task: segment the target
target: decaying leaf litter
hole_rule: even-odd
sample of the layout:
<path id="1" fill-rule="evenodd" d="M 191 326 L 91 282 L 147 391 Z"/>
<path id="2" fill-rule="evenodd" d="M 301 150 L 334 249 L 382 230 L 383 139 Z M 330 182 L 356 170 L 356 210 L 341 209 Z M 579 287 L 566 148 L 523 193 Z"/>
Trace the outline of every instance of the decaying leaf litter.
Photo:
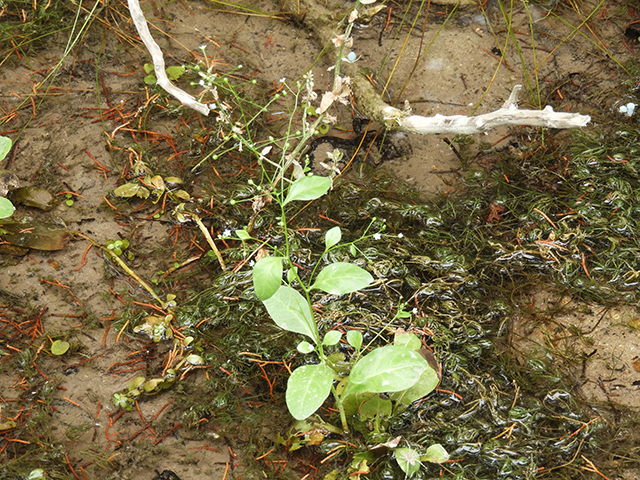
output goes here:
<path id="1" fill-rule="evenodd" d="M 454 461 L 438 466 L 427 464 L 415 476 L 546 478 L 635 478 L 634 414 L 620 394 L 634 390 L 635 287 L 636 129 L 634 118 L 618 111 L 635 100 L 635 66 L 625 51 L 638 45 L 626 34 L 637 14 L 627 5 L 582 4 L 552 10 L 537 52 L 558 49 L 538 70 L 543 105 L 591 114 L 596 124 L 577 135 L 522 129 L 492 147 L 478 139 L 450 138 L 461 157 L 434 147 L 445 139 L 412 139 L 413 156 L 375 169 L 364 164 L 353 165 L 360 175 L 334 181 L 334 191 L 301 211 L 292 221 L 292 249 L 302 270 L 316 264 L 324 232 L 338 222 L 355 240 L 374 216 L 382 234 L 358 245 L 377 284 L 352 298 L 316 297 L 323 329 L 358 330 L 390 342 L 397 326 L 418 333 L 443 365 L 440 390 L 406 411 L 373 420 L 361 416 L 355 435 L 329 434 L 318 424 L 292 431 L 283 399 L 288 370 L 303 361 L 292 340 L 272 325 L 252 293 L 248 256 L 253 251 L 237 240 L 215 239 L 231 271 L 222 272 L 197 226 L 168 215 L 180 203 L 164 190 L 174 177 L 199 207 L 197 212 L 216 237 L 250 224 L 268 242 L 278 245 L 278 212 L 265 207 L 257 217 L 243 200 L 256 197 L 260 167 L 223 136 L 227 134 L 144 85 L 146 55 L 136 50 L 124 5 L 96 5 L 84 43 L 62 65 L 54 85 L 31 100 L 32 87 L 57 63 L 54 47 L 69 36 L 64 31 L 45 37 L 42 45 L 32 45 L 27 22 L 18 9 L 7 12 L 14 21 L 3 58 L 2 81 L 27 102 L 19 109 L 15 94 L 4 99 L 2 133 L 18 142 L 4 166 L 22 181 L 64 198 L 50 213 L 19 205 L 15 219 L 29 216 L 121 250 L 118 256 L 166 302 L 176 301 L 175 318 L 169 319 L 110 255 L 93 247 L 83 258 L 88 242 L 70 238 L 65 250 L 5 258 L 3 287 L 3 401 L 3 475 L 12 479 L 42 468 L 50 478 L 154 478 L 154 469 L 174 471 L 181 478 L 295 477 L 355 473 L 367 466 L 373 478 L 405 478 L 389 449 L 443 443 Z M 282 53 L 316 60 L 319 48 L 299 27 L 304 18 L 289 16 L 298 26 L 240 11 L 222 13 L 220 5 L 174 4 L 147 9 L 148 19 L 170 27 L 187 51 L 164 39 L 163 48 L 180 64 L 193 65 L 206 54 L 213 72 L 229 78 L 229 90 L 219 89 L 234 119 L 258 118 L 249 126 L 257 142 L 270 134 L 280 139 L 292 105 L 283 97 L 261 112 L 276 90 L 304 71 Z M 412 107 L 473 111 L 498 62 L 480 61 L 461 77 L 442 60 L 424 69 L 449 78 L 446 98 L 441 85 L 416 82 L 433 96 L 406 91 Z M 471 12 L 431 6 L 427 40 L 447 21 L 424 59 L 439 59 L 447 33 L 465 39 L 496 46 L 477 6 Z M 363 68 L 378 68 L 375 54 L 388 52 L 408 5 L 391 5 L 354 35 Z M 563 22 L 581 15 L 596 34 L 611 36 L 606 50 L 628 70 L 624 73 L 581 36 L 561 44 Z M 439 178 L 422 188 L 447 194 L 429 198 L 388 178 L 387 169 L 402 171 L 418 160 L 421 175 Z M 159 198 L 125 200 L 110 193 L 118 187 L 137 182 Z M 313 71 L 318 94 L 331 89 L 330 54 Z M 508 35 L 500 9 L 485 7 L 502 49 Z M 504 57 L 511 70 L 500 68 L 494 83 L 521 81 L 517 58 Z M 610 350 L 592 342 L 614 328 L 628 338 Z M 482 105 L 501 106 L 511 89 L 492 87 Z M 401 299 L 412 316 L 386 326 Z M 63 4 L 56 14 L 73 26 L 77 8 Z M 57 358 L 51 352 L 54 340 L 69 342 L 69 350 Z M 234 24 L 252 32 L 251 38 L 225 36 Z M 136 377 L 144 377 L 148 390 L 133 399 Z M 351 123 L 345 107 L 334 109 L 344 130 Z M 142 185 L 144 167 L 163 180 Z M 394 74 L 391 91 L 400 91 L 406 75 Z M 473 41 L 449 56 L 467 57 Z M 225 18 L 224 28 L 210 27 L 212 16 Z M 54 13 L 39 2 L 34 16 Z M 275 12 L 273 5 L 261 6 L 248 13 Z M 113 402 L 130 398 L 131 413 Z M 181 340 L 151 340 L 154 332 Z M 202 52 L 203 32 L 213 41 Z M 180 365 L 172 382 L 166 370 Z M 346 250 L 329 261 L 348 259 Z M 325 410 L 322 417 L 332 424 L 332 412 Z M 198 76 L 182 79 L 185 89 Z M 517 337 L 529 338 L 526 350 Z"/>

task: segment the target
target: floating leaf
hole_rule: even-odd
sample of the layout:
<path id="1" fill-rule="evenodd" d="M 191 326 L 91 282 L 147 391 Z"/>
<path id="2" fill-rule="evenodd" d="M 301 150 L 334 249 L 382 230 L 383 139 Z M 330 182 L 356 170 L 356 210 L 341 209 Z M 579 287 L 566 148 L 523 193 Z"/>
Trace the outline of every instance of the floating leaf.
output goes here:
<path id="1" fill-rule="evenodd" d="M 435 463 L 444 463 L 449 459 L 449 455 L 442 445 L 438 444 L 434 444 L 429 447 L 425 453 L 420 460 Z"/>
<path id="2" fill-rule="evenodd" d="M 356 265 L 342 262 L 336 262 L 325 267 L 318 275 L 315 282 L 311 288 L 319 289 L 331 294 L 342 295 L 356 291 L 366 287 L 371 284 L 373 278 L 367 271 Z"/>
<path id="3" fill-rule="evenodd" d="M 327 231 L 325 235 L 325 244 L 327 250 L 341 241 L 341 231 L 340 227 L 336 226 Z"/>
<path id="4" fill-rule="evenodd" d="M 164 380 L 161 378 L 154 378 L 144 383 L 143 388 L 144 392 L 147 393 L 151 393 L 164 383 Z"/>
<path id="5" fill-rule="evenodd" d="M 47 211 L 52 209 L 56 205 L 55 197 L 48 190 L 36 187 L 23 187 L 12 191 L 9 195 L 10 198 L 14 203 L 36 208 Z"/>
<path id="6" fill-rule="evenodd" d="M 185 201 L 189 201 L 191 198 L 189 194 L 184 190 L 180 189 L 179 189 L 172 192 L 170 194 L 180 199 Z"/>
<path id="7" fill-rule="evenodd" d="M 180 178 L 172 176 L 169 176 L 164 178 L 165 183 L 170 185 L 169 186 L 177 185 L 182 184 L 183 184 L 183 180 Z"/>
<path id="8" fill-rule="evenodd" d="M 44 470 L 39 468 L 32 470 L 29 474 L 27 478 L 27 480 L 46 480 L 46 474 Z"/>
<path id="9" fill-rule="evenodd" d="M 8 419 L 0 423 L 0 432 L 11 429 L 16 427 L 16 422 Z"/>
<path id="10" fill-rule="evenodd" d="M 132 379 L 127 388 L 129 392 L 130 392 L 139 388 L 140 386 L 144 384 L 146 379 L 142 376 L 139 376 Z"/>
<path id="11" fill-rule="evenodd" d="M 253 267 L 253 284 L 256 295 L 260 300 L 265 301 L 269 299 L 278 289 L 281 285 L 282 281 L 283 265 L 283 257 L 273 256 L 268 256 L 260 259 Z"/>
<path id="12" fill-rule="evenodd" d="M 292 201 L 299 200 L 303 201 L 314 200 L 325 194 L 331 187 L 331 179 L 327 177 L 317 176 L 305 176 L 295 181 L 289 188 L 288 194 L 284 202 L 285 205 Z"/>
<path id="13" fill-rule="evenodd" d="M 10 138 L 4 136 L 0 136 L 0 161 L 4 160 L 4 159 L 11 149 L 12 145 L 12 142 Z"/>
<path id="14" fill-rule="evenodd" d="M 406 475 L 410 477 L 419 470 L 421 465 L 420 456 L 416 450 L 409 448 L 398 448 L 394 450 L 394 457 L 402 470 Z"/>
<path id="15" fill-rule="evenodd" d="M 15 208 L 11 201 L 4 197 L 0 197 L 0 218 L 6 218 L 10 216 L 14 213 L 15 209 Z"/>
<path id="16" fill-rule="evenodd" d="M 2 238 L 11 245 L 48 251 L 61 250 L 65 248 L 68 237 L 67 231 L 57 226 L 42 222 L 31 221 L 11 222 L 3 222 L 2 228 L 9 233 L 5 233 Z"/>
<path id="17" fill-rule="evenodd" d="M 329 395 L 334 378 L 333 370 L 323 363 L 322 364 L 306 365 L 297 368 L 289 378 L 287 385 L 286 398 L 287 406 L 291 414 L 295 419 L 300 420 L 306 419 L 316 411 L 324 402 Z"/>
<path id="18" fill-rule="evenodd" d="M 199 355 L 193 354 L 191 354 L 186 357 L 186 362 L 192 365 L 196 366 L 200 366 L 205 364 L 205 362 L 203 358 Z"/>
<path id="19" fill-rule="evenodd" d="M 319 338 L 316 330 L 315 323 L 306 300 L 302 295 L 292 288 L 287 286 L 280 286 L 276 292 L 269 298 L 263 302 L 268 312 L 276 324 L 281 328 L 285 330 L 306 335 L 312 339 L 315 343 L 319 343 Z"/>
<path id="20" fill-rule="evenodd" d="M 68 342 L 61 340 L 57 340 L 52 343 L 51 348 L 51 353 L 55 355 L 59 356 L 63 355 L 69 350 L 70 346 Z"/>
<path id="21" fill-rule="evenodd" d="M 151 183 L 155 189 L 164 191 L 166 187 L 163 179 L 160 175 L 156 175 L 151 178 L 149 183 Z"/>
<path id="22" fill-rule="evenodd" d="M 120 197 L 129 198 L 135 196 L 137 196 L 144 199 L 148 198 L 150 193 L 148 189 L 136 183 L 127 183 L 122 185 L 114 190 L 113 194 Z"/>

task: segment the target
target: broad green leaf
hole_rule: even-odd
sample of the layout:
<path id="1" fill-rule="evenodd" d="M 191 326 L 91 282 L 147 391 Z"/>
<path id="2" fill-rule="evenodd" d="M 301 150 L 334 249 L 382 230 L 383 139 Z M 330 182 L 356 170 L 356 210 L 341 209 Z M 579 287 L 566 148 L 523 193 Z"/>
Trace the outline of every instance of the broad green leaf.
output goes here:
<path id="1" fill-rule="evenodd" d="M 409 448 L 396 448 L 394 451 L 394 457 L 402 470 L 406 475 L 406 476 L 410 477 L 420 469 L 421 464 L 420 460 L 421 460 L 420 456 L 416 450 Z"/>
<path id="2" fill-rule="evenodd" d="M 275 256 L 267 256 L 259 260 L 253 267 L 253 284 L 256 295 L 260 300 L 264 301 L 270 298 L 278 289 L 282 283 L 283 263 L 283 258 Z"/>
<path id="3" fill-rule="evenodd" d="M 302 420 L 307 418 L 315 412 L 324 402 L 329 395 L 334 378 L 333 370 L 324 364 L 307 365 L 297 368 L 289 378 L 287 385 L 286 398 L 286 403 L 289 410 L 293 417 L 298 420 Z"/>
<path id="4" fill-rule="evenodd" d="M 361 332 L 356 330 L 349 330 L 346 335 L 347 341 L 354 349 L 358 350 L 361 348 L 363 341 L 363 336 Z"/>
<path id="5" fill-rule="evenodd" d="M 188 364 L 196 366 L 201 366 L 205 364 L 205 360 L 199 355 L 195 354 L 189 354 L 185 359 Z"/>
<path id="6" fill-rule="evenodd" d="M 394 336 L 394 345 L 399 346 L 403 346 L 412 350 L 419 350 L 422 346 L 420 339 L 415 335 L 411 333 L 404 331 L 399 331 Z"/>
<path id="7" fill-rule="evenodd" d="M 416 352 L 400 346 L 388 345 L 374 350 L 355 364 L 349 377 L 349 382 L 343 393 L 344 397 L 355 393 L 368 392 L 377 393 L 402 391 L 410 388 L 416 384 L 425 370 L 430 367 L 424 358 Z"/>
<path id="8" fill-rule="evenodd" d="M 46 480 L 46 474 L 44 470 L 39 468 L 32 470 L 29 474 L 27 478 L 27 480 Z M 15 422 L 14 425 L 15 427 Z"/>
<path id="9" fill-rule="evenodd" d="M 357 291 L 370 285 L 374 278 L 365 270 L 357 265 L 341 262 L 337 262 L 329 265 L 322 270 L 318 275 L 315 282 L 311 288 L 319 289 L 331 294 L 341 295 Z"/>
<path id="10" fill-rule="evenodd" d="M 148 74 L 150 75 L 145 76 L 143 80 L 146 85 L 154 85 L 158 82 L 154 73 Z"/>
<path id="11" fill-rule="evenodd" d="M 4 136 L 0 136 L 0 161 L 2 161 L 10 151 L 12 144 L 12 142 L 10 138 Z"/>
<path id="12" fill-rule="evenodd" d="M 449 458 L 449 453 L 439 444 L 435 444 L 430 446 L 422 457 L 420 457 L 420 460 L 435 463 L 445 463 Z"/>
<path id="13" fill-rule="evenodd" d="M 341 238 L 341 231 L 340 227 L 336 226 L 327 231 L 325 235 L 325 244 L 327 250 L 340 242 Z"/>
<path id="14" fill-rule="evenodd" d="M 342 333 L 337 330 L 329 330 L 325 335 L 322 343 L 326 346 L 332 346 L 337 344 L 342 336 Z"/>
<path id="15" fill-rule="evenodd" d="M 143 388 L 144 392 L 149 393 L 150 393 L 157 389 L 164 381 L 162 378 L 154 378 L 144 383 Z"/>
<path id="16" fill-rule="evenodd" d="M 2 218 L 6 218 L 10 216 L 14 213 L 15 209 L 14 205 L 11 201 L 4 197 L 0 197 L 0 219 Z"/>
<path id="17" fill-rule="evenodd" d="M 171 66 L 167 68 L 166 69 L 166 73 L 169 80 L 174 81 L 178 79 L 184 74 L 185 70 L 186 69 L 182 66 Z"/>
<path id="18" fill-rule="evenodd" d="M 244 229 L 237 229 L 239 230 L 235 230 L 236 236 L 241 240 L 247 240 L 251 239 L 251 235 Z"/>
<path id="19" fill-rule="evenodd" d="M 319 343 L 319 339 L 309 305 L 304 297 L 294 289 L 288 286 L 281 286 L 272 296 L 263 302 L 268 312 L 276 324 L 281 328 L 285 330 L 306 335 L 312 339 L 316 344 Z"/>
<path id="20" fill-rule="evenodd" d="M 417 382 L 411 387 L 405 390 L 393 393 L 390 393 L 390 398 L 405 405 L 409 405 L 415 401 L 431 393 L 438 385 L 440 381 L 436 372 L 430 365 L 422 374 Z"/>
<path id="21" fill-rule="evenodd" d="M 297 346 L 297 350 L 302 354 L 306 354 L 310 353 L 314 351 L 314 347 L 309 342 L 305 341 L 301 341 Z"/>
<path id="22" fill-rule="evenodd" d="M 70 346 L 68 342 L 61 340 L 57 340 L 52 343 L 51 348 L 51 353 L 55 355 L 60 356 L 67 352 L 69 350 Z"/>
<path id="23" fill-rule="evenodd" d="M 148 74 L 154 71 L 154 65 L 151 63 L 145 63 L 143 66 L 144 71 Z"/>
<path id="24" fill-rule="evenodd" d="M 288 194 L 284 202 L 285 205 L 292 201 L 299 200 L 305 201 L 310 200 L 314 200 L 325 194 L 331 188 L 331 179 L 327 177 L 315 176 L 304 176 L 293 182 L 289 188 Z"/>

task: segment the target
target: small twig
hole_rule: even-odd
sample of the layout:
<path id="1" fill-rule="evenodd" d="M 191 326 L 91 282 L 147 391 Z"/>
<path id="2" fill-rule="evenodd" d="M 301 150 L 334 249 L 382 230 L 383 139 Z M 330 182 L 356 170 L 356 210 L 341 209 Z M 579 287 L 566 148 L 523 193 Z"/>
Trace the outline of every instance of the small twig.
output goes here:
<path id="1" fill-rule="evenodd" d="M 205 237 L 210 246 L 217 258 L 222 270 L 226 270 L 226 266 L 224 261 L 212 237 L 200 218 L 194 213 L 190 213 L 190 215 L 197 224 Z"/>
<path id="2" fill-rule="evenodd" d="M 154 70 L 158 85 L 185 105 L 205 115 L 209 114 L 210 110 L 209 106 L 197 101 L 194 97 L 171 83 L 168 78 L 165 72 L 165 64 L 163 54 L 160 48 L 151 35 L 146 20 L 139 4 L 138 0 L 128 0 L 128 5 L 132 19 L 141 38 L 152 58 Z"/>
<path id="3" fill-rule="evenodd" d="M 581 458 L 587 463 L 587 467 L 583 466 L 581 466 L 582 469 L 588 471 L 595 473 L 599 475 L 604 479 L 606 480 L 610 480 L 610 479 L 598 470 L 593 463 L 593 462 L 588 459 L 583 455 L 581 455 Z"/>

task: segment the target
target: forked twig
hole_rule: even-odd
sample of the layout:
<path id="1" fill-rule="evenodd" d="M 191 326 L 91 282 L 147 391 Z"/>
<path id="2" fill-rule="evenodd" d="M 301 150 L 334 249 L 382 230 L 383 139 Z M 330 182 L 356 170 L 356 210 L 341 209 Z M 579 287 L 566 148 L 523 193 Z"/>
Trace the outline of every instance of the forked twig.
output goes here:
<path id="1" fill-rule="evenodd" d="M 185 105 L 205 115 L 209 114 L 210 110 L 209 106 L 197 101 L 194 97 L 171 83 L 168 78 L 165 72 L 165 64 L 163 54 L 160 48 L 151 35 L 146 20 L 139 4 L 139 0 L 128 0 L 128 4 L 131 17 L 142 40 L 151 56 L 158 85 Z"/>

